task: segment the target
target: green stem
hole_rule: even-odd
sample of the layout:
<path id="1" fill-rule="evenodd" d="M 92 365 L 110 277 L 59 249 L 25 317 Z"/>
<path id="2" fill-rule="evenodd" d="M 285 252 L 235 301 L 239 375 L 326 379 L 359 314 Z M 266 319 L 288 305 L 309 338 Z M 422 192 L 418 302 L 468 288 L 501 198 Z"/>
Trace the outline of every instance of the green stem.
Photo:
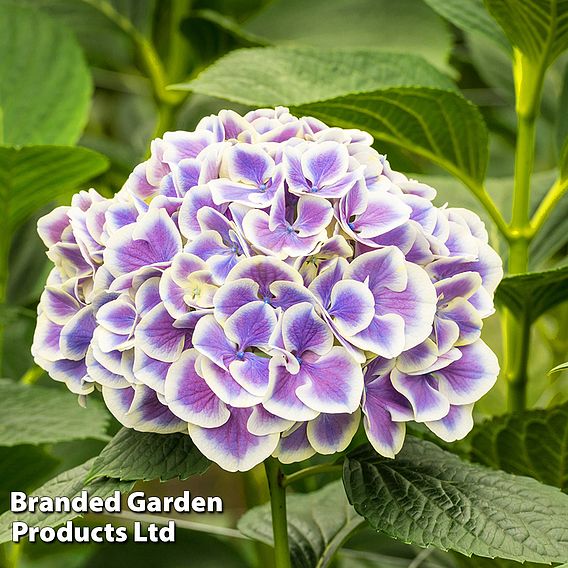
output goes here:
<path id="1" fill-rule="evenodd" d="M 261 465 L 243 474 L 244 482 L 245 502 L 248 510 L 265 503 L 270 497 L 266 481 L 266 477 Z M 264 543 L 259 541 L 254 541 L 254 545 L 256 554 L 256 565 L 260 568 L 268 568 L 273 566 L 273 556 L 272 549 Z"/>
<path id="2" fill-rule="evenodd" d="M 141 62 L 151 82 L 154 97 L 158 103 L 162 103 L 177 104 L 183 100 L 186 94 L 167 90 L 168 81 L 161 60 L 152 43 L 134 26 L 130 20 L 117 11 L 111 3 L 106 0 L 81 0 L 85 3 L 91 6 L 103 14 L 127 35 L 131 38 L 137 50 Z"/>
<path id="3" fill-rule="evenodd" d="M 23 543 L 13 543 L 9 542 L 2 545 L 0 545 L 0 566 L 7 568 L 18 568 L 20 561 Z"/>
<path id="4" fill-rule="evenodd" d="M 556 206 L 568 190 L 568 179 L 563 179 L 561 178 L 556 181 L 545 196 L 531 220 L 531 227 L 530 236 L 534 237 L 544 224 Z"/>
<path id="5" fill-rule="evenodd" d="M 0 376 L 3 376 L 4 348 L 4 343 L 5 321 L 8 316 L 5 312 L 8 288 L 9 266 L 9 257 L 11 241 L 10 235 L 8 230 L 0 231 Z"/>
<path id="6" fill-rule="evenodd" d="M 528 268 L 530 242 L 533 236 L 530 221 L 530 186 L 534 163 L 536 123 L 540 103 L 545 66 L 543 62 L 533 62 L 516 50 L 514 69 L 516 93 L 516 108 L 518 120 L 513 203 L 509 240 L 509 260 L 508 271 L 510 275 L 527 272 Z M 523 410 L 526 406 L 526 395 L 528 379 L 527 369 L 530 343 L 530 333 L 531 321 L 507 310 L 505 314 L 504 326 L 505 376 L 508 382 L 508 403 L 511 410 Z"/>
<path id="7" fill-rule="evenodd" d="M 174 127 L 176 111 L 177 111 L 177 107 L 167 103 L 158 103 L 158 119 L 156 123 L 155 129 L 153 138 L 160 137 L 167 131 Z"/>
<path id="8" fill-rule="evenodd" d="M 322 464 L 311 466 L 284 477 L 282 486 L 287 487 L 292 484 L 305 478 L 313 475 L 329 473 L 337 473 L 342 471 L 343 467 L 341 464 Z"/>
<path id="9" fill-rule="evenodd" d="M 172 0 L 171 9 L 168 54 L 166 64 L 168 78 L 170 83 L 176 82 L 183 79 L 187 73 L 188 61 L 191 55 L 191 44 L 181 31 L 181 24 L 185 18 L 189 16 L 191 11 L 192 0 Z"/>
<path id="10" fill-rule="evenodd" d="M 286 506 L 286 490 L 283 484 L 284 477 L 278 461 L 273 458 L 268 458 L 264 463 L 269 487 L 271 507 L 274 542 L 274 546 L 275 562 L 276 568 L 291 568 L 291 562 L 289 550 L 287 525 Z"/>
<path id="11" fill-rule="evenodd" d="M 506 239 L 510 239 L 510 229 L 502 214 L 484 186 L 470 179 L 466 179 L 462 178 L 462 182 L 467 186 L 484 208 L 495 224 L 499 231 Z"/>

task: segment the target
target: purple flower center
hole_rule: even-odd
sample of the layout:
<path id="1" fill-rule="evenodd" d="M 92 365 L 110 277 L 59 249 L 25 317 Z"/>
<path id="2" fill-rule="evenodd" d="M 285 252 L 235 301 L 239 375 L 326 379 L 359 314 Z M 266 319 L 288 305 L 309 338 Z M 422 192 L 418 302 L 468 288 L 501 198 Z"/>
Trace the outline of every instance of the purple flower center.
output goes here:
<path id="1" fill-rule="evenodd" d="M 244 360 L 245 355 L 244 351 L 241 350 L 236 353 L 236 358 L 241 361 Z"/>

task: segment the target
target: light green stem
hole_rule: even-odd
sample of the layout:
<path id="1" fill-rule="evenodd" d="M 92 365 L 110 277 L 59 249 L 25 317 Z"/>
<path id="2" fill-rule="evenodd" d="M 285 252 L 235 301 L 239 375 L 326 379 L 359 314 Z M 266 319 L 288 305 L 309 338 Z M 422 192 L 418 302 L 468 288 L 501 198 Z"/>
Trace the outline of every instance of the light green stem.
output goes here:
<path id="1" fill-rule="evenodd" d="M 192 51 L 191 44 L 181 31 L 181 25 L 184 19 L 190 15 L 191 11 L 192 0 L 172 0 L 171 7 L 170 21 L 169 42 L 166 65 L 167 75 L 170 83 L 174 83 L 183 79 L 187 72 L 187 61 L 192 55 Z"/>
<path id="2" fill-rule="evenodd" d="M 288 539 L 286 507 L 286 490 L 283 484 L 284 477 L 278 461 L 273 458 L 268 458 L 264 463 L 269 487 L 273 530 L 275 563 L 276 568 L 291 568 L 291 563 Z"/>
<path id="3" fill-rule="evenodd" d="M 8 542 L 0 546 L 0 566 L 3 568 L 18 568 L 20 561 L 21 554 L 22 550 L 23 542 L 18 543 L 14 543 Z"/>
<path id="4" fill-rule="evenodd" d="M 534 163 L 536 119 L 539 109 L 544 73 L 544 64 L 531 61 L 517 51 L 515 55 L 514 73 L 517 99 L 516 106 L 518 120 L 512 217 L 509 238 L 509 260 L 508 271 L 510 275 L 528 272 L 529 247 L 533 234 L 530 222 L 530 186 Z M 521 410 L 526 407 L 526 395 L 528 378 L 527 369 L 530 344 L 530 330 L 531 322 L 526 318 L 507 310 L 505 314 L 504 330 L 505 376 L 508 382 L 508 403 L 511 411 Z"/>
<path id="5" fill-rule="evenodd" d="M 179 102 L 182 97 L 180 93 L 166 90 L 167 82 L 166 74 L 159 56 L 153 45 L 133 24 L 130 20 L 117 11 L 111 3 L 106 0 L 81 0 L 85 3 L 91 6 L 103 14 L 127 35 L 131 38 L 137 50 L 141 63 L 151 82 L 154 96 L 158 102 L 164 102 L 175 104 Z"/>
<path id="6" fill-rule="evenodd" d="M 322 464 L 311 466 L 284 477 L 282 486 L 287 487 L 292 484 L 305 478 L 313 475 L 329 473 L 337 473 L 342 471 L 343 466 L 340 464 Z"/>
<path id="7" fill-rule="evenodd" d="M 530 237 L 534 237 L 542 227 L 559 202 L 568 190 L 568 178 L 560 178 L 552 186 L 542 201 L 534 215 L 531 221 Z"/>

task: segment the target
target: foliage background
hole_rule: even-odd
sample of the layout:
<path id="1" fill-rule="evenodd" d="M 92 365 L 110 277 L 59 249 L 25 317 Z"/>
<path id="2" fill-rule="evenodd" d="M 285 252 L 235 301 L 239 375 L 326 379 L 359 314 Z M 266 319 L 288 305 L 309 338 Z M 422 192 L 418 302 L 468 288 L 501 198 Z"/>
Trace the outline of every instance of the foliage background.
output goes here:
<path id="1" fill-rule="evenodd" d="M 228 107 L 243 113 L 256 106 L 282 104 L 324 116 L 331 107 L 316 103 L 363 90 L 387 90 L 391 97 L 414 85 L 434 87 L 445 82 L 478 107 L 489 132 L 486 187 L 505 219 L 510 217 L 516 138 L 515 93 L 507 39 L 483 8 L 481 1 L 399 0 L 61 0 L 0 0 L 0 241 L 0 330 L 1 372 L 6 381 L 0 382 L 0 511 L 6 510 L 8 491 L 32 488 L 98 454 L 120 426 L 95 402 L 83 413 L 72 398 L 34 366 L 30 353 L 37 303 L 49 266 L 35 228 L 37 219 L 56 204 L 66 203 L 76 190 L 93 186 L 108 197 L 119 189 L 134 166 L 145 158 L 151 139 L 167 130 L 192 129 L 202 117 Z M 186 530 L 178 529 L 178 545 L 34 545 L 4 548 L 0 564 L 25 567 L 166 566 L 269 566 L 268 547 L 248 540 L 234 528 L 243 511 L 268 499 L 262 471 L 230 475 L 213 466 L 205 477 L 144 484 L 146 493 L 175 494 L 188 487 L 196 494 L 219 494 L 225 499 L 226 513 L 189 519 Z M 568 373 L 547 373 L 568 358 L 568 335 L 565 275 L 556 284 L 560 296 L 553 309 L 536 310 L 530 343 L 528 408 L 560 406 L 568 400 Z M 568 128 L 568 56 L 560 55 L 546 75 L 538 124 L 531 210 L 535 210 L 555 178 Z M 335 562 L 342 567 L 508 566 L 507 561 L 478 560 L 403 544 L 364 528 L 348 541 Z M 471 191 L 424 155 L 385 138 L 376 142 L 377 151 L 387 154 L 393 167 L 430 183 L 439 190 L 438 202 L 474 209 L 488 222 L 494 245 L 506 260 L 506 247 L 491 220 Z M 566 488 L 567 435 L 555 447 L 560 481 L 547 479 L 532 463 L 524 469 L 506 434 L 514 431 L 530 437 L 529 425 L 509 426 L 505 419 L 499 428 L 479 432 L 455 449 L 487 464 Z M 548 270 L 565 265 L 568 252 L 568 199 L 566 195 L 531 244 L 530 271 Z M 450 118 L 457 130 L 455 147 L 441 135 L 440 155 L 464 162 L 469 177 L 484 180 L 482 158 L 459 156 L 462 141 L 483 152 L 484 132 L 470 128 L 459 108 Z M 477 422 L 507 412 L 507 383 L 504 379 L 476 407 Z M 502 323 L 498 314 L 487 322 L 483 337 L 499 354 Z M 513 297 L 520 309 L 537 302 L 542 291 L 523 283 Z M 331 475 L 299 483 L 298 491 L 314 490 L 335 477 Z M 356 55 L 344 63 L 337 49 Z M 547 415 L 533 415 L 535 423 L 547 424 Z M 34 382 L 33 393 L 14 385 Z M 340 125 L 345 117 L 337 114 L 328 121 Z M 253 87 L 239 89 L 243 76 Z M 60 427 L 53 428 L 52 416 L 58 415 Z M 217 61 L 231 51 L 235 59 Z M 168 89 L 168 85 L 182 83 L 183 89 Z M 353 105 L 363 109 L 365 102 L 359 98 Z M 82 523 L 101 522 L 87 516 Z"/>

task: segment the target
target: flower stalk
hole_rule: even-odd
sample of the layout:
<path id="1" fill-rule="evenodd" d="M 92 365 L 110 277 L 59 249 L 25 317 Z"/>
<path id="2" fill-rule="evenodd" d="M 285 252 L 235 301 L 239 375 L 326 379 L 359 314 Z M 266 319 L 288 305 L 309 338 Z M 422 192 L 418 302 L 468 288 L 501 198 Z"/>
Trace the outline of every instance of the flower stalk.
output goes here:
<path id="1" fill-rule="evenodd" d="M 531 226 L 530 213 L 530 185 L 534 164 L 536 121 L 539 109 L 544 75 L 544 63 L 531 61 L 518 51 L 515 55 L 514 72 L 517 98 L 516 105 L 518 124 L 515 163 L 513 205 L 509 239 L 509 275 L 521 274 L 528 271 L 529 253 L 529 246 L 534 233 Z M 508 404 L 511 411 L 523 410 L 526 406 L 526 395 L 528 379 L 527 371 L 531 323 L 529 319 L 505 310 L 504 327 L 505 375 L 508 382 Z"/>
<path id="2" fill-rule="evenodd" d="M 286 489 L 283 483 L 284 476 L 279 463 L 276 459 L 270 457 L 265 460 L 265 468 L 269 487 L 274 540 L 275 568 L 291 568 L 291 564 L 288 539 L 286 506 Z"/>

